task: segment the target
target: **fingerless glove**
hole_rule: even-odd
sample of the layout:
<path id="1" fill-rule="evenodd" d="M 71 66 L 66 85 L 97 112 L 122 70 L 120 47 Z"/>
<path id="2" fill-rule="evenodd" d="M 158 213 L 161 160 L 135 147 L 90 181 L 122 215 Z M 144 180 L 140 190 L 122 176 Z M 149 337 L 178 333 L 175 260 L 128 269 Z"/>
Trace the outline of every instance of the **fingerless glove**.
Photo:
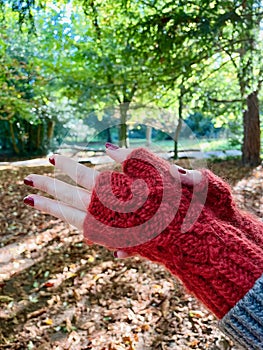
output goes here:
<path id="1" fill-rule="evenodd" d="M 239 211 L 234 202 L 228 185 L 208 170 L 201 170 L 203 176 L 201 182 L 196 186 L 182 185 L 180 179 L 172 177 L 169 170 L 169 163 L 160 159 L 146 150 L 140 148 L 133 151 L 122 164 L 123 173 L 113 172 L 104 172 L 98 176 L 84 224 L 84 235 L 87 239 L 105 246 L 111 249 L 121 249 L 130 254 L 139 255 L 152 261 L 162 264 L 181 280 L 187 289 L 206 305 L 218 318 L 222 319 L 252 288 L 263 273 L 263 224 L 252 216 Z M 225 329 L 227 333 L 231 335 L 231 331 Z M 224 328 L 223 320 L 220 327 Z"/>

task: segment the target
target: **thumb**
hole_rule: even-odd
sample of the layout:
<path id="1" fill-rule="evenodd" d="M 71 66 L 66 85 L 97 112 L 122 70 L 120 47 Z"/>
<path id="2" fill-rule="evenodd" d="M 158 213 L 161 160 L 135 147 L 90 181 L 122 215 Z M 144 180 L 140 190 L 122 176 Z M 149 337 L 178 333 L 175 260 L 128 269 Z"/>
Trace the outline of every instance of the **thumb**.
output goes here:
<path id="1" fill-rule="evenodd" d="M 115 250 L 113 254 L 115 258 L 118 258 L 123 259 L 129 257 L 134 256 L 134 254 L 126 252 L 122 250 L 117 250 L 116 252 Z"/>
<path id="2" fill-rule="evenodd" d="M 105 145 L 107 155 L 111 157 L 114 161 L 118 163 L 122 163 L 132 151 L 132 149 L 122 148 L 120 148 L 116 145 L 115 145 L 108 142 Z"/>
<path id="3" fill-rule="evenodd" d="M 174 164 L 173 163 L 170 167 L 170 172 L 172 176 L 178 179 L 178 173 L 180 179 L 183 184 L 192 186 L 197 184 L 201 182 L 202 178 L 202 174 L 200 171 L 196 170 L 188 170 Z"/>

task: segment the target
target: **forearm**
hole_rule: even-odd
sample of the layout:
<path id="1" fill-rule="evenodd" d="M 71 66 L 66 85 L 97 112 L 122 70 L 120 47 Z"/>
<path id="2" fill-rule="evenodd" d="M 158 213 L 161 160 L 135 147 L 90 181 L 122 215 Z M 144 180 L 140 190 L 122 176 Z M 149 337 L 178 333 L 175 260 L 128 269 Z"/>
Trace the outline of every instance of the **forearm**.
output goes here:
<path id="1" fill-rule="evenodd" d="M 173 275 L 181 279 L 188 291 L 194 295 L 211 311 L 219 318 L 219 328 L 235 342 L 248 350 L 263 350 L 263 247 L 248 240 L 243 233 L 232 226 L 224 224 L 219 227 L 219 223 L 210 222 L 211 226 L 201 233 L 197 231 L 186 233 L 187 239 L 181 238 L 185 244 L 180 243 L 180 239 L 170 241 L 168 247 L 164 241 L 153 242 L 146 248 L 137 247 L 136 253 L 141 255 L 148 259 L 165 265 Z M 206 251 L 201 247 L 206 246 Z M 233 234 L 231 238 L 230 231 Z"/>
<path id="2" fill-rule="evenodd" d="M 263 350 L 263 274 L 256 282 L 255 284 L 249 291 L 219 322 L 219 327 L 222 331 L 245 349 L 250 350 Z"/>
<path id="3" fill-rule="evenodd" d="M 202 173 L 207 177 L 197 187 L 182 186 L 171 176 L 168 165 L 142 149 L 132 153 L 123 166 L 124 175 L 114 173 L 111 177 L 111 183 L 103 176 L 97 180 L 96 190 L 93 194 L 89 210 L 90 215 L 96 219 L 93 223 L 89 216 L 84 223 L 84 233 L 87 238 L 110 247 L 120 248 L 130 255 L 138 254 L 150 260 L 164 265 L 176 276 L 180 278 L 188 290 L 200 300 L 221 320 L 235 309 L 235 305 L 241 300 L 253 289 L 256 282 L 263 274 L 263 259 L 262 224 L 252 218 L 241 213 L 235 205 L 229 186 L 209 171 Z M 131 190 L 138 179 L 143 179 L 148 186 L 148 195 L 145 201 L 139 201 L 145 194 L 143 188 L 139 188 L 137 201 L 143 203 L 139 208 L 129 212 L 115 211 L 114 207 L 118 208 L 118 203 L 124 206 L 134 198 Z M 187 232 L 181 229 L 186 218 L 190 224 Z M 163 222 L 172 212 L 172 219 L 162 227 Z M 168 188 L 168 196 L 165 201 L 163 194 Z M 112 191 L 116 196 L 108 196 Z"/>
<path id="4" fill-rule="evenodd" d="M 219 219 L 229 223 L 238 229 L 241 229 L 247 238 L 262 246 L 263 246 L 263 221 L 252 214 L 238 208 L 236 204 L 230 187 L 227 183 L 207 169 L 203 169 L 202 172 L 203 178 L 201 182 L 197 187 L 196 191 L 199 196 L 205 196 L 205 207 L 213 212 L 213 215 Z"/>

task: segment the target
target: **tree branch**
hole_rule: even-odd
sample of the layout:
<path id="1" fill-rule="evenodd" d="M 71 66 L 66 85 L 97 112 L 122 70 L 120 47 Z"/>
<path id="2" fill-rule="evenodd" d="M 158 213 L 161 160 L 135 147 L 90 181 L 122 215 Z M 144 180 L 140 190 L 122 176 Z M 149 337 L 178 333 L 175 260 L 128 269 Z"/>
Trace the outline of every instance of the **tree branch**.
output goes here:
<path id="1" fill-rule="evenodd" d="M 239 102 L 243 102 L 243 100 L 241 99 L 223 100 L 225 99 L 220 100 L 215 98 L 211 98 L 209 97 L 208 99 L 213 102 L 220 103 L 232 103 Z"/>

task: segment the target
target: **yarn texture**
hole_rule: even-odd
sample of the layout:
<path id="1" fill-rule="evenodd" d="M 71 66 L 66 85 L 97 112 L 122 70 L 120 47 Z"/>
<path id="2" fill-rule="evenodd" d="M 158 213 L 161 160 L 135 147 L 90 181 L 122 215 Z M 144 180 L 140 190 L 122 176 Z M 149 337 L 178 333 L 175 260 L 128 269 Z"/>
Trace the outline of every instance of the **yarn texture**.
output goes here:
<path id="1" fill-rule="evenodd" d="M 208 170 L 201 170 L 203 176 L 201 182 L 196 186 L 182 185 L 179 179 L 172 177 L 169 171 L 169 164 L 165 161 L 160 159 L 147 150 L 140 148 L 133 151 L 122 164 L 123 173 L 113 172 L 104 172 L 98 176 L 84 224 L 84 235 L 86 239 L 105 246 L 111 249 L 121 249 L 133 255 L 137 255 L 163 265 L 182 281 L 188 291 L 195 295 L 210 310 L 221 320 L 248 292 L 263 273 L 263 224 L 256 218 L 239 210 L 234 203 L 230 188 L 225 182 Z M 187 231 L 182 230 L 182 226 L 188 227 Z"/>
<path id="2" fill-rule="evenodd" d="M 244 349 L 249 350 L 263 350 L 263 274 L 256 282 L 253 288 L 246 294 L 244 298 L 237 303 L 224 317 L 219 323 L 219 327 L 223 332 L 229 336 Z"/>

